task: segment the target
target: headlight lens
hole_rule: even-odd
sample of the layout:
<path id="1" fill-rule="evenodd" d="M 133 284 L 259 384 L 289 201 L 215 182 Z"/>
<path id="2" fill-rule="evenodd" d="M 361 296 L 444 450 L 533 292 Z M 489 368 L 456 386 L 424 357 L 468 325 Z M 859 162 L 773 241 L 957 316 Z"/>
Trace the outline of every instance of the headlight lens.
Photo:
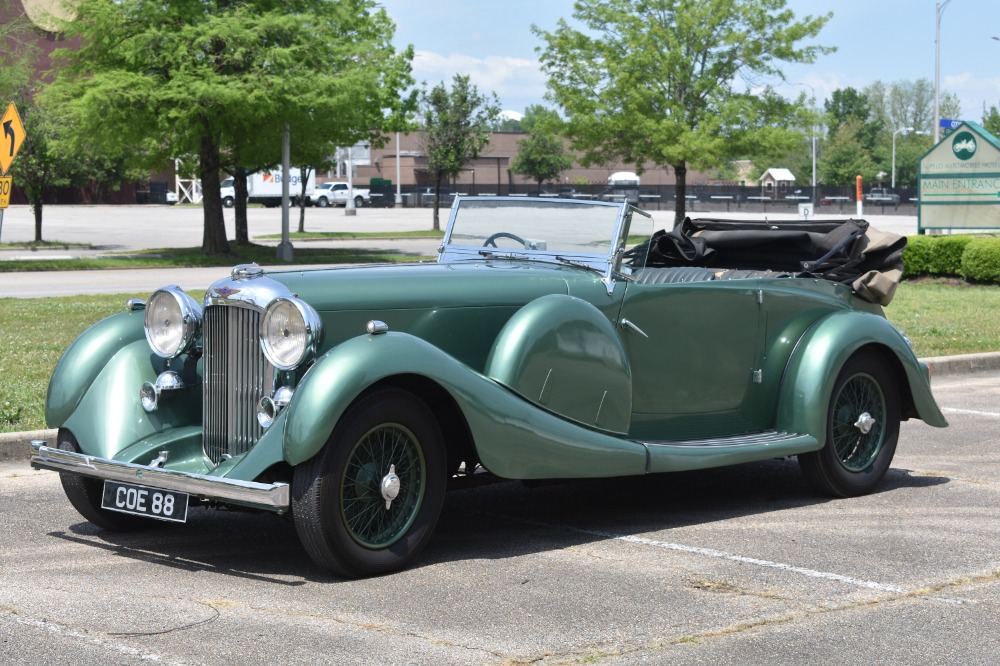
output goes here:
<path id="1" fill-rule="evenodd" d="M 145 309 L 145 332 L 148 343 L 156 354 L 165 358 L 175 358 L 189 349 L 196 339 L 199 332 L 202 318 L 202 308 L 196 301 L 177 286 L 173 285 L 154 292 Z"/>
<path id="2" fill-rule="evenodd" d="M 296 298 L 279 298 L 272 302 L 265 312 L 261 323 L 260 334 L 262 350 L 269 361 L 280 370 L 291 370 L 307 360 L 315 351 L 320 339 L 321 325 L 318 313 L 306 303 Z"/>

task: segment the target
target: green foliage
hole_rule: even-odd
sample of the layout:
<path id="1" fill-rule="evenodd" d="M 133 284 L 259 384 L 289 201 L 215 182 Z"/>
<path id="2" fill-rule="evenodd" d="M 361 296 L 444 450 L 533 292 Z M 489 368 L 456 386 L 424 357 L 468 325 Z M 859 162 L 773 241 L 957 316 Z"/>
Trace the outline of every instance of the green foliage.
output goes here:
<path id="1" fill-rule="evenodd" d="M 968 245 L 976 239 L 972 236 L 964 234 L 954 234 L 956 235 L 938 236 L 934 245 L 930 274 L 941 276 L 951 276 L 962 275 L 963 256 Z M 1000 261 L 996 267 L 1000 270 Z"/>
<path id="2" fill-rule="evenodd" d="M 960 276 L 971 282 L 1000 284 L 1000 238 L 976 238 L 967 244 L 961 260 Z"/>
<path id="3" fill-rule="evenodd" d="M 542 182 L 557 180 L 562 172 L 572 167 L 574 158 L 566 149 L 562 139 L 557 135 L 563 123 L 556 112 L 537 105 L 528 106 L 522 125 L 530 135 L 518 142 L 518 153 L 511 165 L 511 172 L 530 176 L 541 188 Z"/>
<path id="4" fill-rule="evenodd" d="M 542 69 L 548 76 L 549 97 L 564 110 L 572 146 L 583 153 L 583 164 L 606 164 L 617 159 L 635 166 L 637 173 L 651 165 L 674 170 L 678 182 L 676 220 L 683 220 L 685 179 L 688 166 L 706 171 L 749 153 L 756 146 L 767 143 L 791 146 L 802 138 L 787 129 L 800 109 L 759 85 L 763 81 L 782 78 L 781 63 L 809 63 L 832 49 L 800 43 L 816 36 L 831 16 L 797 18 L 782 0 L 652 0 L 640 3 L 629 0 L 578 0 L 572 16 L 584 29 L 580 31 L 562 19 L 553 33 L 533 26 L 531 30 L 545 42 L 541 56 Z"/>
<path id="5" fill-rule="evenodd" d="M 60 68 L 46 96 L 72 117 L 71 130 L 93 144 L 121 145 L 127 149 L 131 164 L 153 169 L 174 156 L 196 156 L 205 199 L 205 252 L 228 252 L 218 187 L 220 168 L 235 156 L 244 166 L 274 162 L 279 158 L 282 137 L 286 129 L 291 137 L 293 163 L 312 167 L 326 159 L 334 145 L 350 145 L 363 138 L 383 136 L 382 132 L 402 124 L 415 105 L 415 96 L 401 93 L 413 84 L 410 72 L 411 49 L 397 55 L 392 45 L 393 22 L 373 0 L 299 0 L 291 3 L 272 0 L 217 0 L 152 3 L 141 0 L 75 0 L 78 18 L 64 26 L 69 37 L 80 39 L 80 48 L 55 52 Z"/>
<path id="6" fill-rule="evenodd" d="M 851 118 L 841 125 L 827 143 L 817 167 L 821 181 L 829 185 L 854 185 L 856 175 L 861 175 L 867 183 L 873 181 L 877 170 L 876 164 L 859 138 L 861 123 L 857 119 Z"/>
<path id="7" fill-rule="evenodd" d="M 907 243 L 902 256 L 904 267 L 903 278 L 913 278 L 931 274 L 932 258 L 936 237 L 924 235 L 907 236 Z"/>
<path id="8" fill-rule="evenodd" d="M 453 80 L 451 91 L 442 83 L 422 95 L 421 106 L 424 124 L 424 147 L 427 157 L 429 169 L 434 175 L 437 188 L 436 192 L 433 217 L 433 230 L 439 230 L 439 200 L 440 186 L 445 177 L 453 178 L 480 154 L 489 142 L 491 131 L 500 113 L 500 106 L 495 94 L 491 93 L 489 97 L 481 95 L 468 76 L 456 75 Z"/>
<path id="9" fill-rule="evenodd" d="M 979 237 L 966 234 L 955 234 L 944 236 L 929 236 L 925 235 L 909 236 L 903 256 L 905 278 L 913 278 L 923 276 L 948 277 L 961 277 L 970 282 L 1000 284 L 1000 237 Z"/>
<path id="10" fill-rule="evenodd" d="M 984 112 L 981 124 L 985 129 L 995 136 L 1000 137 L 1000 110 L 998 110 L 997 106 L 991 106 L 988 112 Z"/>

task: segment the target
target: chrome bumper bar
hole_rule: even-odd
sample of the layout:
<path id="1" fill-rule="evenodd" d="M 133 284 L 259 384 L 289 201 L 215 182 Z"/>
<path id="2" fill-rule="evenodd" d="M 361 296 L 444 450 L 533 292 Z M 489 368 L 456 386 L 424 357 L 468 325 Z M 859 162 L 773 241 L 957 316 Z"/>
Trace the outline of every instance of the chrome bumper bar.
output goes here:
<path id="1" fill-rule="evenodd" d="M 281 483 L 269 484 L 236 480 L 117 461 L 48 447 L 45 442 L 35 440 L 30 444 L 35 451 L 29 461 L 33 468 L 65 472 L 100 479 L 131 483 L 149 487 L 186 493 L 207 500 L 212 500 L 281 513 L 288 512 L 290 505 L 290 492 L 288 484 Z"/>

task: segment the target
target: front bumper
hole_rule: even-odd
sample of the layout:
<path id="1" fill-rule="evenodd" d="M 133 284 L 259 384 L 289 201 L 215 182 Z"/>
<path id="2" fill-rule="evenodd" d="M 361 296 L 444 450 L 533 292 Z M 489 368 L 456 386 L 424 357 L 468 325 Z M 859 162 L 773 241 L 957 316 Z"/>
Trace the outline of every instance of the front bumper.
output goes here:
<path id="1" fill-rule="evenodd" d="M 269 484 L 229 479 L 129 463 L 72 452 L 46 446 L 46 442 L 37 440 L 30 443 L 34 451 L 30 459 L 31 466 L 36 469 L 45 469 L 95 478 L 137 484 L 153 488 L 181 492 L 207 500 L 211 500 L 279 513 L 286 513 L 290 507 L 290 490 L 288 484 L 282 483 Z"/>

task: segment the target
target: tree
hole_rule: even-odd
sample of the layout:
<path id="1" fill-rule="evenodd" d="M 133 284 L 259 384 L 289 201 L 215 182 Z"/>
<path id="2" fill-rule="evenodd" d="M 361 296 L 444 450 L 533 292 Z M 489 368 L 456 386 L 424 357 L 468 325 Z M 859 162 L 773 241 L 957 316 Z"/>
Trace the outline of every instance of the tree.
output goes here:
<path id="1" fill-rule="evenodd" d="M 491 130 L 500 114 L 500 106 L 495 94 L 488 96 L 480 95 L 468 76 L 455 75 L 450 92 L 443 82 L 423 94 L 421 103 L 424 126 L 424 148 L 428 161 L 428 167 L 434 177 L 435 191 L 433 218 L 433 230 L 439 230 L 440 188 L 444 177 L 455 178 L 465 166 L 477 158 L 489 142 Z"/>
<path id="2" fill-rule="evenodd" d="M 854 133 L 862 148 L 869 153 L 874 149 L 879 136 L 884 130 L 884 118 L 878 114 L 873 118 L 869 95 L 850 87 L 833 91 L 830 99 L 824 102 L 824 108 L 827 114 L 829 135 L 834 136 L 845 124 L 856 123 L 856 127 Z M 868 90 L 880 90 L 881 83 L 876 81 Z"/>
<path id="3" fill-rule="evenodd" d="M 580 0 L 575 3 L 573 17 L 588 29 L 580 32 L 561 19 L 554 33 L 531 27 L 545 43 L 541 56 L 542 69 L 548 76 L 549 97 L 564 110 L 573 147 L 582 151 L 585 165 L 616 157 L 642 171 L 647 164 L 674 169 L 677 186 L 675 223 L 684 220 L 687 167 L 708 170 L 749 152 L 753 142 L 788 143 L 799 140 L 784 129 L 785 124 L 798 110 L 761 83 L 770 78 L 783 79 L 780 63 L 809 63 L 830 49 L 820 46 L 801 46 L 799 42 L 816 36 L 832 15 L 797 19 L 784 0 Z"/>
<path id="4" fill-rule="evenodd" d="M 312 144 L 346 143 L 364 134 L 378 135 L 388 122 L 414 101 L 400 93 L 413 83 L 410 74 L 411 48 L 398 55 L 391 44 L 395 25 L 373 0 L 299 0 L 291 3 L 274 0 L 184 0 L 159 4 L 145 0 L 78 0 L 77 19 L 64 25 L 68 35 L 80 38 L 81 48 L 56 52 L 62 66 L 47 94 L 74 115 L 74 128 L 92 140 L 128 145 L 133 163 L 155 168 L 171 157 L 195 154 L 204 197 L 203 251 L 210 254 L 228 253 L 220 193 L 220 169 L 234 153 L 246 166 L 279 159 L 281 130 L 288 126 L 294 151 Z"/>
<path id="5" fill-rule="evenodd" d="M 539 105 L 532 105 L 527 108 L 522 123 L 523 128 L 528 132 L 528 136 L 518 141 L 518 152 L 511 165 L 511 172 L 527 175 L 534 179 L 540 190 L 543 182 L 557 180 L 562 172 L 573 167 L 573 156 L 567 152 L 562 139 L 557 135 L 562 123 L 557 112 L 545 108 Z"/>
<path id="6" fill-rule="evenodd" d="M 873 180 L 877 171 L 877 166 L 863 145 L 860 136 L 862 125 L 861 121 L 853 117 L 845 121 L 836 131 L 824 147 L 824 154 L 817 166 L 819 176 L 824 183 L 832 185 L 853 185 L 857 175 L 861 175 L 865 181 Z"/>
<path id="7" fill-rule="evenodd" d="M 995 136 L 1000 137 L 1000 110 L 998 110 L 997 106 L 991 106 L 988 113 L 984 110 L 983 118 L 981 123 L 984 128 Z"/>

